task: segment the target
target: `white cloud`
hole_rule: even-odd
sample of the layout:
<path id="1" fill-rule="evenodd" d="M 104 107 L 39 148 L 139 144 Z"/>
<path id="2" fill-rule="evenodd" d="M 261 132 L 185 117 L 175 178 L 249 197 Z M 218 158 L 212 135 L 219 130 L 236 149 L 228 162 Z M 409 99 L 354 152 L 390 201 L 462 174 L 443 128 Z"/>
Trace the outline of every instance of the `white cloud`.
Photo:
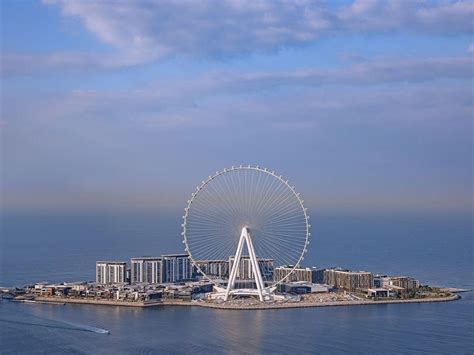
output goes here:
<path id="1" fill-rule="evenodd" d="M 297 1 L 250 0 L 204 1 L 184 0 L 180 1 L 164 0 L 134 1 L 85 1 L 43 0 L 46 4 L 60 7 L 62 14 L 80 19 L 86 28 L 100 40 L 116 49 L 117 53 L 113 56 L 60 53 L 42 56 L 32 55 L 7 55 L 2 59 L 3 73 L 8 74 L 58 69 L 111 68 L 149 63 L 171 55 L 200 56 L 231 56 L 254 52 L 272 52 L 287 46 L 296 46 L 312 43 L 321 37 L 339 34 L 400 32 L 406 31 L 429 34 L 464 34 L 473 32 L 474 5 L 473 1 L 422 1 L 408 0 L 394 1 L 372 0 L 357 0 L 346 6 L 335 6 L 326 2 L 305 0 Z M 20 64 L 27 61 L 30 66 Z"/>
<path id="2" fill-rule="evenodd" d="M 432 1 L 428 2 L 410 0 L 394 1 L 372 0 L 357 0 L 348 6 L 330 7 L 325 2 L 305 0 L 301 1 L 246 0 L 212 1 L 175 1 L 159 0 L 142 2 L 138 1 L 98 2 L 82 1 L 49 0 L 60 6 L 64 15 L 78 17 L 82 19 L 87 29 L 98 36 L 101 40 L 118 48 L 126 49 L 152 56 L 159 57 L 168 53 L 217 53 L 230 54 L 256 50 L 274 50 L 286 45 L 298 45 L 316 40 L 319 36 L 335 32 L 355 32 L 360 31 L 375 32 L 391 30 L 406 31 L 416 31 L 428 33 L 471 33 L 474 4 L 470 1 Z"/>
<path id="3" fill-rule="evenodd" d="M 389 31 L 408 31 L 432 34 L 443 34 L 472 33 L 473 29 L 472 20 L 474 12 L 474 3 L 470 1 L 433 1 L 411 0 L 388 1 L 380 0 L 355 0 L 352 4 L 341 9 L 338 13 L 339 27 L 348 31 L 384 32 Z"/>

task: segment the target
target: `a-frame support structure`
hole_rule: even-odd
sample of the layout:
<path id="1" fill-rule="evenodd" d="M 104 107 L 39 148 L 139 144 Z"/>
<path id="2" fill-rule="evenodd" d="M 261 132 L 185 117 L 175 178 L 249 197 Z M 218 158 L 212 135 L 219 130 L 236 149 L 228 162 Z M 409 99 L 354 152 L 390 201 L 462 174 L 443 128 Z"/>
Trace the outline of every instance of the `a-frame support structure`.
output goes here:
<path id="1" fill-rule="evenodd" d="M 256 284 L 259 298 L 263 303 L 263 295 L 264 285 L 260 269 L 258 262 L 252 242 L 251 236 L 247 226 L 243 227 L 235 256 L 233 265 L 231 270 L 229 279 L 226 291 L 224 300 L 227 301 L 232 289 L 234 288 L 236 278 L 242 256 L 244 245 L 246 243 Z"/>

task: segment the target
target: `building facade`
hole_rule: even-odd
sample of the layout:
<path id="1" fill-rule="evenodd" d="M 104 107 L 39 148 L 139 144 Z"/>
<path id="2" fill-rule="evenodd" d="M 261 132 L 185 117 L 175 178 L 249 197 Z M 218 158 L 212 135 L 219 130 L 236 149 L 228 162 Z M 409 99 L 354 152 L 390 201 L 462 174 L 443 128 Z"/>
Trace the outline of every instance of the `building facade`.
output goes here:
<path id="1" fill-rule="evenodd" d="M 125 283 L 126 281 L 127 263 L 120 261 L 96 261 L 96 282 L 99 284 L 104 284 Z"/>
<path id="2" fill-rule="evenodd" d="M 131 258 L 131 284 L 141 283 L 154 284 L 163 283 L 163 263 L 161 257 L 140 257 L 136 258 Z"/>
<path id="3" fill-rule="evenodd" d="M 365 291 L 368 289 L 373 287 L 373 274 L 369 272 L 363 271 L 352 271 L 340 269 L 328 269 L 324 271 L 324 283 L 333 287 L 343 289 L 349 291 Z"/>
<path id="4" fill-rule="evenodd" d="M 296 294 L 315 293 L 325 293 L 329 292 L 327 285 L 313 283 L 305 281 L 297 281 L 293 282 L 285 282 L 277 285 L 277 289 L 279 292 Z"/>
<path id="5" fill-rule="evenodd" d="M 369 288 L 367 291 L 367 296 L 370 297 L 376 297 L 374 298 L 383 297 L 390 297 L 391 295 L 390 291 L 388 289 L 382 288 L 377 288 L 373 287 L 375 288 Z"/>
<path id="6" fill-rule="evenodd" d="M 324 283 L 324 273 L 325 269 L 321 268 L 312 267 L 310 268 L 295 268 L 293 272 L 285 279 L 285 282 L 296 282 L 303 281 L 311 283 L 316 283 L 320 284 Z M 290 265 L 286 266 L 276 267 L 274 271 L 274 280 L 281 280 L 289 274 L 293 270 L 293 266 Z"/>
<path id="7" fill-rule="evenodd" d="M 193 276 L 193 270 L 189 259 L 188 254 L 170 254 L 168 255 L 162 255 L 162 283 L 168 283 L 177 282 L 187 280 L 191 280 Z"/>
<path id="8" fill-rule="evenodd" d="M 405 290 L 406 291 L 412 291 L 419 287 L 419 281 L 413 278 L 404 276 L 399 276 L 393 277 L 393 276 L 388 278 L 388 284 L 383 286 L 387 287 L 394 286 L 399 287 Z"/>
<path id="9" fill-rule="evenodd" d="M 206 275 L 210 277 L 221 278 L 221 279 L 229 277 L 229 262 L 226 260 L 199 260 L 195 262 L 199 267 Z M 201 275 L 197 269 L 193 272 L 197 276 Z"/>
<path id="10" fill-rule="evenodd" d="M 240 260 L 240 264 L 238 269 L 236 278 L 242 280 L 250 280 L 254 279 L 254 275 L 251 261 L 249 256 L 242 256 Z M 269 259 L 257 258 L 257 260 L 263 280 L 272 280 L 273 278 L 274 267 L 273 266 L 273 259 Z M 231 271 L 235 260 L 235 256 L 230 256 L 228 264 Z"/>
<path id="11" fill-rule="evenodd" d="M 373 276 L 373 287 L 376 288 L 382 288 L 387 281 L 386 281 L 388 277 L 385 275 L 384 275 L 377 274 Z"/>

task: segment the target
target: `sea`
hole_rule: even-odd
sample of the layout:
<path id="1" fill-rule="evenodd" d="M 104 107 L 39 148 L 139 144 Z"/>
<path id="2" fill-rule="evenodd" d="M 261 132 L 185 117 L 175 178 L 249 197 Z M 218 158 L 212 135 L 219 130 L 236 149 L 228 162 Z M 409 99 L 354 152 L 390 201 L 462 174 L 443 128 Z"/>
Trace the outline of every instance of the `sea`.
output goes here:
<path id="1" fill-rule="evenodd" d="M 474 354 L 474 292 L 464 292 L 461 299 L 454 302 L 268 310 L 221 310 L 192 307 L 161 307 L 142 309 L 110 306 L 26 304 L 3 300 L 0 304 L 0 354 L 76 354 L 245 353 L 297 354 L 302 353 L 343 354 Z M 128 260 L 132 257 L 147 255 L 151 256 L 184 251 L 181 239 L 181 214 L 175 211 L 137 212 L 36 212 L 3 212 L 1 220 L 0 255 L 0 286 L 19 286 L 40 281 L 52 282 L 94 280 L 96 260 Z M 304 265 L 326 267 L 336 266 L 392 275 L 407 275 L 419 279 L 422 284 L 473 289 L 473 216 L 464 214 L 364 213 L 311 213 L 312 239 Z"/>

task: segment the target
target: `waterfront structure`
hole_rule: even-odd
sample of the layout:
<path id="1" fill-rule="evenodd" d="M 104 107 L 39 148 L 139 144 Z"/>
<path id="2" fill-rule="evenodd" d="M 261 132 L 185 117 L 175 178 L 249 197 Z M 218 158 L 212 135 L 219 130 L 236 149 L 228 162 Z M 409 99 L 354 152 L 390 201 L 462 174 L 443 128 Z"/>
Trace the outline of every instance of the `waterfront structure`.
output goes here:
<path id="1" fill-rule="evenodd" d="M 161 257 L 136 257 L 131 259 L 131 283 L 134 284 L 138 283 L 157 284 L 163 282 L 163 263 Z"/>
<path id="2" fill-rule="evenodd" d="M 230 293 L 234 288 L 235 291 L 236 281 L 239 275 L 241 279 L 245 279 L 249 276 L 253 276 L 257 290 L 257 294 L 261 302 L 264 300 L 264 290 L 265 286 L 263 281 L 262 274 L 259 263 L 257 259 L 248 226 L 244 226 L 242 229 L 235 256 L 229 258 L 230 274 L 226 290 L 224 294 L 224 301 L 228 300 Z M 242 253 L 245 246 L 246 246 L 249 254 L 249 264 L 247 270 L 242 269 L 242 263 L 245 264 Z M 246 294 L 249 294 L 254 292 L 242 291 Z"/>
<path id="3" fill-rule="evenodd" d="M 255 278 L 253 270 L 252 263 L 250 256 L 241 256 L 239 268 L 236 272 L 236 279 L 243 280 L 251 280 Z M 256 259 L 263 279 L 265 280 L 272 279 L 274 270 L 273 263 L 273 259 L 257 258 Z M 229 270 L 231 270 L 235 261 L 235 256 L 230 256 L 228 262 Z"/>
<path id="4" fill-rule="evenodd" d="M 130 284 L 131 282 L 131 270 L 132 269 L 128 268 L 126 270 L 126 283 Z"/>
<path id="5" fill-rule="evenodd" d="M 369 288 L 367 291 L 368 298 L 369 297 L 388 297 L 390 296 L 390 292 L 388 289 L 384 288 Z"/>
<path id="6" fill-rule="evenodd" d="M 122 261 L 96 261 L 96 282 L 99 284 L 108 284 L 125 283 L 126 279 L 127 263 Z"/>
<path id="7" fill-rule="evenodd" d="M 388 281 L 388 276 L 386 275 L 375 274 L 373 277 L 373 287 L 376 288 L 383 288 L 384 284 L 388 284 L 387 279 Z"/>
<path id="8" fill-rule="evenodd" d="M 390 276 L 392 277 L 385 278 L 382 286 L 388 288 L 395 286 L 396 287 L 402 288 L 404 291 L 409 292 L 414 290 L 418 288 L 419 286 L 419 281 L 413 278 L 404 276 Z"/>
<path id="9" fill-rule="evenodd" d="M 146 284 L 155 284 L 180 282 L 193 279 L 193 269 L 190 262 L 188 254 L 167 254 L 160 257 L 135 257 L 131 259 L 131 284 L 137 284 L 141 283 Z"/>
<path id="10" fill-rule="evenodd" d="M 373 275 L 371 272 L 361 271 L 352 271 L 341 269 L 328 269 L 324 271 L 324 283 L 333 287 L 343 289 L 349 291 L 365 291 L 368 289 L 373 287 Z"/>
<path id="11" fill-rule="evenodd" d="M 284 283 L 278 285 L 278 291 L 280 292 L 296 294 L 319 293 L 325 293 L 329 292 L 328 286 L 321 284 L 317 284 L 305 281 L 297 281 Z"/>
<path id="12" fill-rule="evenodd" d="M 275 279 L 273 273 L 273 265 L 293 265 L 298 266 L 303 259 L 309 243 L 310 231 L 309 217 L 300 195 L 288 181 L 273 171 L 257 166 L 241 166 L 219 171 L 198 185 L 188 201 L 183 218 L 182 232 L 185 249 L 199 273 L 212 280 L 217 290 L 226 302 L 230 296 L 258 296 L 260 300 L 271 299 L 274 286 L 285 281 Z M 222 283 L 213 275 L 208 275 L 200 268 L 199 260 L 229 259 L 229 275 L 226 289 L 222 291 Z M 257 289 L 243 288 L 237 289 L 235 280 L 248 281 L 254 279 Z M 248 249 L 246 258 L 243 249 Z M 235 243 L 240 233 L 237 245 Z M 234 251 L 232 246 L 237 247 Z"/>
<path id="13" fill-rule="evenodd" d="M 162 255 L 162 283 L 170 283 L 183 281 L 192 279 L 192 267 L 189 258 L 189 254 L 170 254 L 166 255 Z"/>
<path id="14" fill-rule="evenodd" d="M 303 268 L 295 268 L 292 264 L 287 266 L 282 266 L 274 268 L 274 278 L 282 280 L 281 279 L 285 278 L 285 282 L 295 282 L 304 281 L 309 283 L 313 283 L 320 284 L 324 283 L 324 268 L 311 267 Z M 285 277 L 289 274 L 290 274 L 286 279 Z"/>
<path id="15" fill-rule="evenodd" d="M 214 278 L 219 278 L 221 279 L 229 277 L 229 260 L 196 260 L 196 267 L 193 274 L 198 274 L 197 267 L 198 267 L 208 276 Z"/>

